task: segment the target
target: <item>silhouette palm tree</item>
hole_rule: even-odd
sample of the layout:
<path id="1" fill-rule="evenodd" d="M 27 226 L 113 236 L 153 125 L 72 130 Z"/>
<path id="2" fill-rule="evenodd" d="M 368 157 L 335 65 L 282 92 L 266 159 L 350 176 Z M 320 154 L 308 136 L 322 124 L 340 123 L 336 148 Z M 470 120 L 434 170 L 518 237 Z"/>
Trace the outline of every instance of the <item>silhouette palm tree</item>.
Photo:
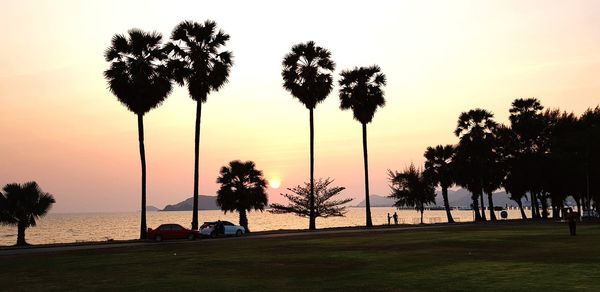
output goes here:
<path id="1" fill-rule="evenodd" d="M 292 47 L 291 52 L 285 56 L 282 63 L 283 67 L 282 73 L 283 81 L 283 87 L 301 102 L 309 111 L 310 143 L 310 207 L 309 230 L 316 230 L 315 217 L 314 172 L 314 125 L 313 112 L 317 104 L 323 101 L 328 96 L 332 89 L 333 85 L 333 80 L 332 73 L 335 68 L 335 64 L 331 58 L 331 54 L 328 50 L 318 46 L 312 41 L 308 41 L 310 42 L 297 44 Z"/>
<path id="2" fill-rule="evenodd" d="M 226 213 L 236 211 L 239 213 L 239 224 L 245 228 L 250 233 L 246 211 L 257 210 L 263 211 L 269 202 L 265 190 L 268 182 L 263 178 L 263 173 L 255 168 L 255 163 L 251 161 L 243 162 L 236 160 L 230 162 L 228 166 L 223 166 L 220 171 L 220 175 L 217 179 L 217 183 L 221 184 L 220 188 L 217 192 L 217 205 Z"/>
<path id="3" fill-rule="evenodd" d="M 23 184 L 12 183 L 7 185 L 3 188 L 4 194 L 0 193 L 0 224 L 7 225 L 17 226 L 18 230 L 17 241 L 16 246 L 28 245 L 25 239 L 25 230 L 30 227 L 36 226 L 36 221 L 47 214 L 55 200 L 51 194 L 43 192 L 39 187 L 36 182 L 28 182 Z"/>
<path id="4" fill-rule="evenodd" d="M 454 154 L 454 145 L 439 145 L 435 147 L 428 147 L 424 155 L 426 159 L 425 164 L 425 169 L 424 174 L 433 182 L 440 185 L 442 189 L 442 194 L 448 222 L 450 223 L 454 223 L 450 210 L 448 198 L 448 188 L 453 185 L 452 171 L 452 167 L 451 165 Z"/>
<path id="5" fill-rule="evenodd" d="M 483 194 L 483 189 L 486 184 L 484 174 L 491 163 L 490 163 L 494 138 L 494 133 L 497 127 L 497 123 L 493 119 L 493 114 L 487 110 L 479 109 L 474 109 L 467 112 L 463 112 L 459 117 L 457 127 L 454 133 L 460 138 L 459 147 L 462 153 L 466 155 L 469 162 L 468 166 L 473 172 L 475 179 L 479 181 L 474 183 L 475 189 L 470 190 L 475 194 L 479 194 L 480 198 L 482 210 L 481 219 L 485 221 L 485 216 Z M 477 206 L 476 201 L 473 206 Z"/>
<path id="6" fill-rule="evenodd" d="M 423 173 L 412 164 L 405 170 L 401 173 L 388 170 L 389 179 L 391 183 L 390 187 L 393 191 L 389 197 L 396 200 L 394 206 L 398 208 L 405 207 L 413 207 L 420 212 L 420 221 L 423 225 L 423 216 L 425 205 L 431 204 L 435 204 L 435 195 L 434 185 Z"/>
<path id="7" fill-rule="evenodd" d="M 128 32 L 128 37 L 118 34 L 113 37 L 111 46 L 105 51 L 105 60 L 110 63 L 110 68 L 103 73 L 108 82 L 110 90 L 127 109 L 136 114 L 138 118 L 139 149 L 141 161 L 142 181 L 142 193 L 140 239 L 146 239 L 146 170 L 143 117 L 145 113 L 158 106 L 166 99 L 172 89 L 169 71 L 167 67 L 167 56 L 161 44 L 162 35 L 155 32 L 148 33 L 137 29 L 133 29 Z"/>
<path id="8" fill-rule="evenodd" d="M 538 194 L 541 190 L 542 179 L 537 174 L 542 172 L 539 161 L 536 161 L 536 157 L 540 152 L 544 152 L 543 147 L 543 142 L 544 138 L 542 134 L 547 123 L 542 116 L 543 107 L 538 99 L 534 98 L 529 98 L 525 99 L 514 99 L 509 110 L 510 114 L 509 119 L 511 123 L 511 128 L 515 135 L 515 151 L 521 162 L 526 162 L 521 165 L 532 175 L 528 175 L 528 184 L 527 188 L 530 193 L 532 208 L 532 218 L 539 218 L 540 214 L 538 202 Z"/>
<path id="9" fill-rule="evenodd" d="M 368 172 L 367 130 L 366 125 L 371 122 L 377 109 L 385 105 L 384 93 L 382 88 L 386 83 L 386 79 L 380 68 L 375 66 L 355 68 L 351 70 L 346 70 L 341 72 L 341 79 L 339 80 L 340 90 L 340 108 L 343 110 L 352 109 L 354 119 L 360 122 L 362 126 L 363 150 L 365 186 L 366 227 L 372 227 L 372 223 L 370 207 Z"/>
<path id="10" fill-rule="evenodd" d="M 166 48 L 172 55 L 169 65 L 173 73 L 174 80 L 181 86 L 187 85 L 188 91 L 191 98 L 196 101 L 195 144 L 193 207 L 192 229 L 198 230 L 199 162 L 200 128 L 202 104 L 207 101 L 207 97 L 210 92 L 217 91 L 228 81 L 230 69 L 233 64 L 232 53 L 223 49 L 230 36 L 222 31 L 216 31 L 216 22 L 208 20 L 201 24 L 189 21 L 184 21 L 177 25 L 172 32 L 171 41 Z"/>

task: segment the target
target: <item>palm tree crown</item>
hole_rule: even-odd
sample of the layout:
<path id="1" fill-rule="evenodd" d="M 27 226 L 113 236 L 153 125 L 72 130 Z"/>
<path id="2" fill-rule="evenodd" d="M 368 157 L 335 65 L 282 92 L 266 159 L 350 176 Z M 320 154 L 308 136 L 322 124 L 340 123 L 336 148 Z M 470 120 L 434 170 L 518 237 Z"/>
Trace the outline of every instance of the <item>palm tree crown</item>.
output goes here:
<path id="1" fill-rule="evenodd" d="M 105 60 L 110 63 L 110 68 L 103 73 L 108 82 L 110 91 L 131 111 L 137 114 L 142 115 L 161 104 L 172 90 L 170 74 L 166 64 L 167 56 L 161 45 L 162 34 L 155 32 L 145 32 L 137 29 L 133 29 L 128 31 L 128 37 L 118 34 L 113 37 L 111 45 L 105 52 Z"/>
<path id="2" fill-rule="evenodd" d="M 474 109 L 467 112 L 463 112 L 459 117 L 457 127 L 454 133 L 464 141 L 463 138 L 467 140 L 473 141 L 477 139 L 484 138 L 493 132 L 497 125 L 497 124 L 493 119 L 493 114 L 487 110 L 481 109 Z"/>
<path id="3" fill-rule="evenodd" d="M 215 21 L 207 20 L 202 24 L 190 21 L 184 21 L 177 25 L 174 29 L 171 36 L 172 42 L 166 45 L 166 49 L 174 57 L 168 62 L 173 73 L 173 79 L 182 86 L 187 83 L 188 90 L 191 98 L 197 101 L 204 102 L 207 100 L 207 95 L 212 91 L 218 91 L 228 80 L 230 69 L 233 64 L 233 57 L 231 52 L 222 48 L 231 37 L 221 30 L 217 31 Z"/>
<path id="4" fill-rule="evenodd" d="M 362 124 L 370 123 L 378 107 L 383 107 L 385 104 L 384 93 L 381 87 L 386 85 L 386 78 L 378 66 L 374 65 L 375 66 L 355 68 L 351 70 L 342 71 L 339 83 L 340 87 L 340 108 L 343 110 L 352 109 L 354 118 Z"/>
<path id="5" fill-rule="evenodd" d="M 312 40 L 308 42 L 294 45 L 291 52 L 284 57 L 282 75 L 284 82 L 283 87 L 287 90 L 303 104 L 309 109 L 313 109 L 329 95 L 333 87 L 333 80 L 332 73 L 335 68 L 335 64 L 332 60 L 330 51 L 316 45 Z"/>
<path id="6" fill-rule="evenodd" d="M 0 193 L 0 224 L 18 226 L 18 232 L 17 245 L 25 245 L 25 229 L 31 227 L 36 226 L 36 221 L 47 214 L 55 200 L 51 194 L 42 191 L 36 182 L 29 182 L 22 184 L 13 183 L 7 185 L 3 188 L 4 194 Z"/>
<path id="7" fill-rule="evenodd" d="M 424 155 L 426 159 L 425 164 L 425 169 L 424 174 L 434 181 L 439 183 L 441 187 L 449 187 L 453 184 L 451 164 L 454 153 L 454 145 L 438 145 L 435 147 L 428 147 Z"/>

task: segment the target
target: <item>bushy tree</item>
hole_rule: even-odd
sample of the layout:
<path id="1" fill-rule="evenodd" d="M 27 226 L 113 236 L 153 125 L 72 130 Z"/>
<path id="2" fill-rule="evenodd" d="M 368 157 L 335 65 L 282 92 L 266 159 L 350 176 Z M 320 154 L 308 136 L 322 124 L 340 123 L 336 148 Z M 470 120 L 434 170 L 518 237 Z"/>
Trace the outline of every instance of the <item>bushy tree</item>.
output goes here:
<path id="1" fill-rule="evenodd" d="M 434 184 L 424 176 L 422 171 L 418 169 L 412 164 L 402 172 L 388 170 L 388 175 L 390 183 L 391 193 L 389 197 L 396 200 L 394 206 L 398 208 L 405 207 L 412 207 L 420 213 L 421 217 L 420 221 L 423 225 L 423 215 L 426 204 L 435 204 L 435 191 Z"/>

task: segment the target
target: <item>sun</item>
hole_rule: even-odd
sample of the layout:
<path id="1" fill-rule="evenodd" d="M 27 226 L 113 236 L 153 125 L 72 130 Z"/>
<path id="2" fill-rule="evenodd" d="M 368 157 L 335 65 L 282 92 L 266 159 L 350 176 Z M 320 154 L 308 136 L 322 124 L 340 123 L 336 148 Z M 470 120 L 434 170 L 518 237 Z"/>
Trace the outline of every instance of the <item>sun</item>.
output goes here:
<path id="1" fill-rule="evenodd" d="M 280 187 L 281 183 L 280 179 L 278 178 L 273 178 L 268 182 L 270 183 L 270 187 L 273 189 L 278 189 Z"/>

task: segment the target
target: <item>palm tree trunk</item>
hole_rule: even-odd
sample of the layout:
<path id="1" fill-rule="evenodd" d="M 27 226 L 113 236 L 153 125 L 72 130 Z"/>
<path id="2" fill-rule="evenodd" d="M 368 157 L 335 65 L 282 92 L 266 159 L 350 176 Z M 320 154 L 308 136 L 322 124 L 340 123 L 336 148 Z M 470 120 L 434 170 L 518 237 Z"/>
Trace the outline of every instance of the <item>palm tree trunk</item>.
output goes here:
<path id="1" fill-rule="evenodd" d="M 483 221 L 487 221 L 485 213 L 485 206 L 484 202 L 483 191 L 481 191 L 479 195 L 480 196 L 481 214 L 481 220 Z"/>
<path id="2" fill-rule="evenodd" d="M 515 200 L 518 205 L 518 206 L 520 210 L 521 215 L 523 220 L 527 219 L 526 215 L 524 211 L 521 198 L 517 199 L 519 200 Z"/>
<path id="3" fill-rule="evenodd" d="M 475 221 L 477 222 L 482 220 L 481 215 L 479 209 L 478 199 L 478 195 L 474 193 L 472 193 L 472 208 L 474 212 L 475 216 Z"/>
<path id="4" fill-rule="evenodd" d="M 492 192 L 488 192 L 488 200 L 490 216 L 490 221 L 496 221 L 496 216 L 495 216 L 493 200 L 492 196 L 493 194 Z"/>
<path id="5" fill-rule="evenodd" d="M 448 223 L 454 223 L 453 217 L 452 217 L 449 204 L 448 196 L 448 192 L 447 187 L 443 186 L 442 189 L 442 194 L 444 203 L 445 211 L 446 209 L 447 219 Z"/>
<path id="6" fill-rule="evenodd" d="M 364 164 L 365 186 L 365 197 L 366 219 L 366 227 L 373 227 L 372 222 L 370 206 L 369 184 L 368 175 L 368 161 L 367 138 L 367 131 L 366 124 L 364 123 L 362 124 L 363 142 L 363 152 Z"/>
<path id="7" fill-rule="evenodd" d="M 309 230 L 315 230 L 316 228 L 315 208 L 314 185 L 314 125 L 313 110 L 311 107 L 309 110 L 310 132 L 310 190 L 309 205 L 310 209 L 309 213 Z"/>
<path id="8" fill-rule="evenodd" d="M 533 192 L 530 192 L 531 201 L 532 213 L 532 218 L 540 218 L 540 214 L 538 206 L 537 194 Z"/>
<path id="9" fill-rule="evenodd" d="M 246 229 L 246 233 L 250 233 L 250 231 L 248 227 L 248 221 L 246 211 L 245 209 L 241 209 L 237 211 L 239 212 L 239 224 L 245 228 Z"/>
<path id="10" fill-rule="evenodd" d="M 144 136 L 143 115 L 138 113 L 138 125 L 139 147 L 141 163 L 141 170 L 142 174 L 141 181 L 142 196 L 141 205 L 141 214 L 140 237 L 142 240 L 147 238 L 146 210 L 146 161 L 145 157 Z"/>
<path id="11" fill-rule="evenodd" d="M 192 230 L 198 230 L 198 211 L 199 189 L 199 155 L 200 135 L 200 131 L 201 115 L 202 103 L 200 98 L 197 102 L 196 116 L 195 127 L 195 143 L 194 178 L 193 201 L 192 228 Z"/>
<path id="12" fill-rule="evenodd" d="M 541 197 L 540 201 L 541 203 L 541 212 L 542 216 L 544 219 L 548 219 L 548 202 L 546 197 L 542 196 Z"/>
<path id="13" fill-rule="evenodd" d="M 17 241 L 16 245 L 18 246 L 22 246 L 27 245 L 25 238 L 25 232 L 26 228 L 24 223 L 19 222 L 17 225 L 18 230 Z"/>
<path id="14" fill-rule="evenodd" d="M 421 209 L 420 210 L 421 215 L 420 213 L 421 216 L 420 217 L 420 224 L 424 224 L 423 220 L 423 216 L 424 210 L 423 208 Z"/>

